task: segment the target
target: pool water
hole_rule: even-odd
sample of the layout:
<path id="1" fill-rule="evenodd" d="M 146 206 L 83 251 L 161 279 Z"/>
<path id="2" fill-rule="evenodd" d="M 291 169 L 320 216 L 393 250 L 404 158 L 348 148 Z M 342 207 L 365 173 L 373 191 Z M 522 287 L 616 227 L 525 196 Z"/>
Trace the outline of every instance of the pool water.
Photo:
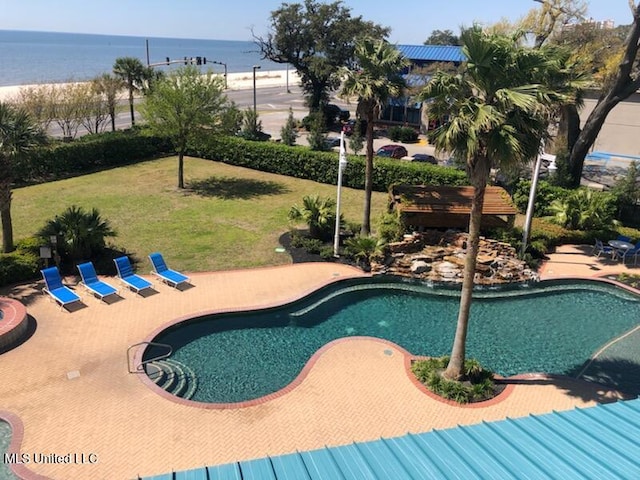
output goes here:
<path id="1" fill-rule="evenodd" d="M 173 358 L 192 367 L 198 379 L 198 389 L 192 400 L 206 402 L 236 402 L 249 400 L 275 392 L 291 382 L 315 352 L 330 341 L 348 336 L 370 336 L 390 340 L 416 355 L 438 356 L 449 354 L 453 340 L 459 304 L 459 291 L 433 289 L 422 285 L 366 280 L 336 283 L 301 301 L 280 308 L 253 312 L 214 315 L 192 320 L 173 326 L 155 338 L 155 342 L 168 343 L 174 348 Z M 593 282 L 563 283 L 543 283 L 545 286 L 499 292 L 479 292 L 474 294 L 467 343 L 467 356 L 477 358 L 483 365 L 504 376 L 530 372 L 574 374 L 599 347 L 640 323 L 640 298 L 618 288 Z M 156 353 L 151 350 L 145 354 L 147 359 Z"/>
<path id="2" fill-rule="evenodd" d="M 12 433 L 10 425 L 6 421 L 0 420 L 0 479 L 5 480 L 17 480 L 17 478 L 11 471 L 8 464 L 4 463 L 4 455 L 7 451 L 9 447 L 11 440 L 11 435 Z"/>

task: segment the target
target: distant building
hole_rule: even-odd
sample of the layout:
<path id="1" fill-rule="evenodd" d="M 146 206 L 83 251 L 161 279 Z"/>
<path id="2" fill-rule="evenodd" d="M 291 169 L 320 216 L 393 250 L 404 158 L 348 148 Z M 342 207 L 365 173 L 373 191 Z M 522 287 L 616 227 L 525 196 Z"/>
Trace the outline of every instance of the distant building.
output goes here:
<path id="1" fill-rule="evenodd" d="M 411 62 L 409 67 L 403 73 L 409 89 L 416 89 L 428 82 L 429 76 L 416 72 L 436 63 L 450 63 L 457 67 L 465 60 L 461 46 L 437 45 L 397 45 L 398 50 Z M 424 115 L 421 102 L 416 102 L 409 96 L 390 99 L 381 116 L 380 121 L 384 123 L 412 126 L 424 131 L 428 128 L 428 120 Z"/>

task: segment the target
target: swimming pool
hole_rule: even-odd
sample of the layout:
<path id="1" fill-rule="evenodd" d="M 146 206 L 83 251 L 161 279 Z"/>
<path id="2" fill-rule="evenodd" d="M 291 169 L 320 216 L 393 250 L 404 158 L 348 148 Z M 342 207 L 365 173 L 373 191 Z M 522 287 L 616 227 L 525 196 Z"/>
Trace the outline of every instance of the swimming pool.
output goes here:
<path id="1" fill-rule="evenodd" d="M 4 458 L 5 453 L 7 453 L 9 446 L 11 442 L 11 438 L 12 434 L 11 427 L 8 423 L 1 419 L 0 420 L 0 457 Z M 0 479 L 7 480 L 17 480 L 17 478 L 11 471 L 8 464 L 3 461 L 0 461 Z"/>
<path id="2" fill-rule="evenodd" d="M 297 302 L 277 308 L 250 312 L 227 313 L 192 319 L 171 326 L 154 338 L 154 342 L 170 344 L 174 351 L 172 358 L 190 367 L 198 379 L 198 388 L 192 400 L 219 403 L 245 401 L 267 395 L 283 388 L 292 381 L 315 352 L 330 341 L 347 336 L 369 336 L 388 339 L 416 355 L 438 356 L 450 353 L 458 313 L 459 292 L 451 289 L 436 289 L 425 285 L 379 278 L 351 280 L 335 283 Z M 611 285 L 584 281 L 541 282 L 535 287 L 480 291 L 474 294 L 467 344 L 467 355 L 478 359 L 485 366 L 504 376 L 530 372 L 575 374 L 598 348 L 640 323 L 640 297 Z M 160 352 L 148 349 L 143 358 L 149 358 Z"/>

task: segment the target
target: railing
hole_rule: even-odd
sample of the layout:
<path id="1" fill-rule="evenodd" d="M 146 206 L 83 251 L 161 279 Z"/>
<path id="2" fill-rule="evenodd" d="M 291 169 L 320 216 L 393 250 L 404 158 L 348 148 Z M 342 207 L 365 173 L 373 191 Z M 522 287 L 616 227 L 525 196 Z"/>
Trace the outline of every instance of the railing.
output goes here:
<path id="1" fill-rule="evenodd" d="M 127 357 L 128 373 L 143 373 L 145 365 L 151 362 L 164 359 L 169 357 L 173 352 L 171 345 L 160 343 L 153 342 L 149 342 L 145 341 L 130 346 L 127 350 Z M 168 352 L 146 360 L 140 362 L 140 364 L 134 369 L 132 369 L 131 354 L 131 350 L 141 345 L 154 346 L 158 347 L 167 348 Z"/>

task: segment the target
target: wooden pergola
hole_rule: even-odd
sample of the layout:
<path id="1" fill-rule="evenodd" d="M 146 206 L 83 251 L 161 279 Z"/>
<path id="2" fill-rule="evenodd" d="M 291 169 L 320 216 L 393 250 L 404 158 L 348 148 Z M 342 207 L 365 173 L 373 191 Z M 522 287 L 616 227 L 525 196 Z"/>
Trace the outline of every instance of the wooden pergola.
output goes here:
<path id="1" fill-rule="evenodd" d="M 402 222 L 408 226 L 430 228 L 458 228 L 463 230 L 467 229 L 474 190 L 473 186 L 453 187 L 446 186 L 412 185 L 395 185 L 390 190 L 390 209 L 397 212 Z M 482 223 L 482 228 L 507 227 L 512 227 L 517 211 L 510 196 L 502 187 L 488 186 L 485 193 Z"/>

